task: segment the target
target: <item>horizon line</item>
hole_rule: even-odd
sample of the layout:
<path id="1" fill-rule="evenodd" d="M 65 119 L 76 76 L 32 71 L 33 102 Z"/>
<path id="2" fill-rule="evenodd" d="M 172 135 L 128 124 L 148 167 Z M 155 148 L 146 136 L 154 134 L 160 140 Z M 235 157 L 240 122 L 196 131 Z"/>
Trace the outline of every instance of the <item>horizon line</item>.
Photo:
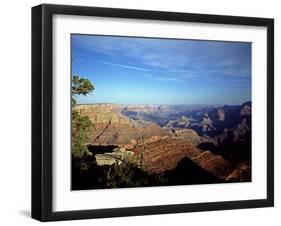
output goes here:
<path id="1" fill-rule="evenodd" d="M 206 105 L 216 106 L 220 105 L 222 106 L 227 105 L 231 106 L 236 105 L 241 105 L 245 103 L 252 102 L 251 100 L 247 101 L 243 101 L 242 103 L 230 104 L 223 103 L 219 104 L 205 104 L 201 103 L 197 104 L 189 103 L 173 104 L 159 103 L 158 104 L 154 103 L 120 103 L 106 102 L 90 103 L 76 103 L 76 105 L 99 105 L 104 104 L 121 105 L 203 105 L 208 106 Z"/>

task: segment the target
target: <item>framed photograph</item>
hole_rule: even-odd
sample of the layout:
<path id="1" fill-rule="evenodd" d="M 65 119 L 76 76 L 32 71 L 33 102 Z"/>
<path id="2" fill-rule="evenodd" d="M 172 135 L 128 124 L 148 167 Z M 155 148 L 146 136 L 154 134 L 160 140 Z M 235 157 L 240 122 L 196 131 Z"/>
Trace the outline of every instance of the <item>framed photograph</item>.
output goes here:
<path id="1" fill-rule="evenodd" d="M 43 4 L 32 8 L 32 217 L 41 221 L 47 221 L 126 216 L 263 207 L 269 207 L 274 205 L 274 67 L 274 19 L 139 10 L 56 5 Z"/>

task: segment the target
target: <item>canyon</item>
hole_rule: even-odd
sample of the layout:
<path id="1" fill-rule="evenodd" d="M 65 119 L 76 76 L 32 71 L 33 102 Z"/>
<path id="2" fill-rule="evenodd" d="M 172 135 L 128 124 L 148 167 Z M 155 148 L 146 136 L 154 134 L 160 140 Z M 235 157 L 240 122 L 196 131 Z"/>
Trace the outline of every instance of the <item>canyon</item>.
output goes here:
<path id="1" fill-rule="evenodd" d="M 240 105 L 150 105 L 86 104 L 76 105 L 74 109 L 91 120 L 94 126 L 89 135 L 89 140 L 86 145 L 95 158 L 99 166 L 119 164 L 126 160 L 132 161 L 149 174 L 166 174 L 171 178 L 172 184 L 187 184 L 191 181 L 198 181 L 204 184 L 204 180 L 196 180 L 197 177 L 213 178 L 210 182 L 238 182 L 251 181 L 251 102 L 247 102 Z"/>

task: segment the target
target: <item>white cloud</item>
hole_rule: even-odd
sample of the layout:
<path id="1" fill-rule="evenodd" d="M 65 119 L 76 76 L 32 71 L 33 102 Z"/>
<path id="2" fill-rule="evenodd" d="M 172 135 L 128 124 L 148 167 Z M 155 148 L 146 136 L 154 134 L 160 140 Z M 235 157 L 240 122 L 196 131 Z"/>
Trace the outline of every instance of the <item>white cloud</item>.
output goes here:
<path id="1" fill-rule="evenodd" d="M 129 69 L 136 70 L 145 71 L 149 71 L 149 69 L 141 68 L 133 66 L 121 64 L 112 63 L 104 61 L 98 61 L 98 62 L 108 65 L 119 67 Z"/>

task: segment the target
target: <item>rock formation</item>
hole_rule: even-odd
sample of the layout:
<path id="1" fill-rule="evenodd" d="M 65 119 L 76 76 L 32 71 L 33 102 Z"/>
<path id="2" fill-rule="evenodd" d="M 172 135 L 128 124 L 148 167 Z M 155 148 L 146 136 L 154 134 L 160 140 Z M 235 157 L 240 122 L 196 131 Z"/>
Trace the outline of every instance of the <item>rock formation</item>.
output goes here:
<path id="1" fill-rule="evenodd" d="M 187 158 L 209 173 L 222 180 L 229 181 L 249 181 L 251 177 L 250 163 L 248 159 L 248 154 L 250 150 L 251 112 L 251 105 L 249 102 L 239 106 L 224 106 L 215 107 L 211 106 L 159 105 L 131 105 L 127 106 L 123 105 L 107 104 L 78 105 L 74 108 L 83 115 L 87 115 L 94 124 L 94 128 L 90 135 L 90 139 L 87 145 L 94 155 L 98 166 L 119 164 L 126 159 L 137 162 L 137 164 L 151 174 L 164 172 L 175 169 L 182 159 Z M 232 147 L 245 151 L 241 154 L 236 154 Z M 101 151 L 104 147 L 112 147 L 112 149 Z M 236 157 L 233 161 L 232 155 Z"/>

